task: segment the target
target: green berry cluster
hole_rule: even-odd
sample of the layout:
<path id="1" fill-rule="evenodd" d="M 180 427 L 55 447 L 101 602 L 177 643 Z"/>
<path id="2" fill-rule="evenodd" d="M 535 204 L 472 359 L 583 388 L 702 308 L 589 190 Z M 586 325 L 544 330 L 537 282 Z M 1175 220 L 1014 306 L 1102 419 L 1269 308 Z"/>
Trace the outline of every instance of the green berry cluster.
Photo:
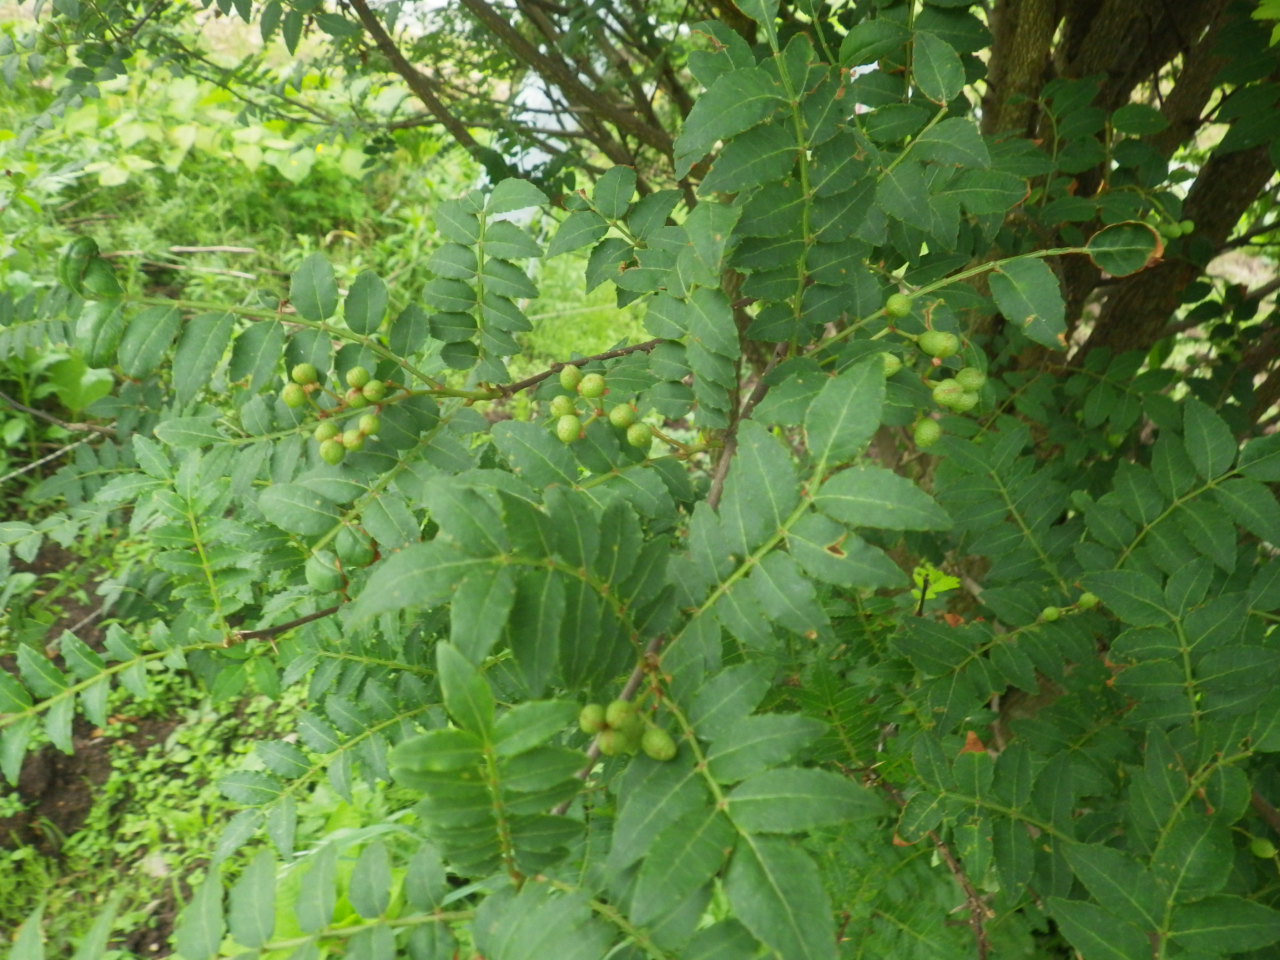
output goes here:
<path id="1" fill-rule="evenodd" d="M 1176 239 L 1180 237 L 1189 235 L 1195 231 L 1196 227 L 1195 222 L 1189 218 L 1178 221 L 1161 221 L 1156 228 L 1161 235 L 1167 239 Z"/>
<path id="2" fill-rule="evenodd" d="M 376 409 L 348 423 L 346 429 L 341 429 L 331 417 L 367 408 L 380 403 L 386 398 L 388 387 L 385 382 L 373 379 L 369 370 L 362 366 L 354 366 L 346 375 L 347 390 L 339 399 L 340 405 L 322 413 L 323 418 L 314 429 L 313 437 L 319 445 L 320 456 L 327 463 L 336 465 L 342 461 L 348 451 L 357 451 L 363 448 L 366 438 L 377 434 L 381 428 L 381 419 Z M 320 374 L 315 365 L 305 362 L 296 365 L 291 369 L 289 382 L 281 389 L 280 398 L 284 404 L 292 408 L 302 407 L 309 401 L 311 394 L 321 389 Z"/>
<path id="3" fill-rule="evenodd" d="M 584 423 L 578 409 L 574 393 L 589 401 L 598 400 L 608 392 L 605 376 L 596 372 L 584 374 L 577 365 L 566 365 L 560 369 L 559 382 L 565 392 L 551 399 L 548 410 L 557 436 L 564 444 L 571 444 L 583 436 Z M 613 406 L 606 414 L 602 406 L 595 406 L 587 422 L 603 416 L 617 429 L 626 431 L 627 442 L 633 446 L 647 449 L 653 439 L 652 427 L 638 420 L 638 412 L 633 404 L 624 403 Z"/>
<path id="4" fill-rule="evenodd" d="M 580 729 L 585 733 L 596 735 L 600 751 L 604 756 L 616 756 L 624 753 L 631 754 L 641 751 L 654 760 L 667 761 L 673 759 L 678 750 L 677 744 L 667 731 L 646 721 L 632 702 L 619 699 L 606 706 L 592 702 L 582 708 L 579 718 Z"/>

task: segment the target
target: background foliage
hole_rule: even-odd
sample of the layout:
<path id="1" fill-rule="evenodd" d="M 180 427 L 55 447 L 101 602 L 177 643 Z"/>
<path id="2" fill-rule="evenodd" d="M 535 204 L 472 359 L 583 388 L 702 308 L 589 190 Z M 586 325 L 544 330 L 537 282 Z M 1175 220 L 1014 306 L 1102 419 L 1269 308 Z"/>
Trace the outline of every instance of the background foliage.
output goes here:
<path id="1" fill-rule="evenodd" d="M 0 335 L 9 447 L 25 446 L 32 485 L 0 532 L 9 656 L 0 675 L 0 772 L 20 784 L 29 747 L 67 751 L 173 677 L 191 677 L 220 705 L 254 694 L 280 702 L 245 762 L 218 776 L 217 837 L 181 857 L 172 950 L 180 957 L 982 957 L 1189 958 L 1267 956 L 1280 938 L 1276 850 L 1280 477 L 1273 283 L 1229 283 L 1209 263 L 1241 247 L 1272 252 L 1277 52 L 1249 4 L 885 2 L 710 5 L 458 4 L 433 11 L 310 4 L 219 5 L 280 45 L 216 44 L 214 9 L 66 1 L 3 34 L 3 74 L 23 96 L 13 110 Z M 51 542 L 107 560 L 96 589 L 105 630 L 64 629 L 30 565 Z M 14 960 L 71 950 L 84 959 L 131 948 L 119 897 L 82 924 L 50 922 L 37 902 L 13 940 Z M 676 755 L 630 744 L 634 725 L 672 734 Z M 620 700 L 599 737 L 580 708 Z M 599 343 L 574 342 L 577 318 L 595 318 Z M 142 198 L 155 215 L 107 221 Z"/>

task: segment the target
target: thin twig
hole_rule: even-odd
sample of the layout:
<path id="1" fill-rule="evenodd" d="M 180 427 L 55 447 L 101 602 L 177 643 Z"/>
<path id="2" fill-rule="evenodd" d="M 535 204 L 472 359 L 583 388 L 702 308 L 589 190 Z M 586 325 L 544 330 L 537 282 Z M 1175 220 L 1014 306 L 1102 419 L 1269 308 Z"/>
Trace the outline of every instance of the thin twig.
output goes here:
<path id="1" fill-rule="evenodd" d="M 251 640 L 266 639 L 319 619 L 329 616 L 341 609 L 341 605 L 336 605 L 276 626 L 247 631 L 241 630 L 235 631 L 224 639 L 224 646 L 229 647 Z"/>
<path id="2" fill-rule="evenodd" d="M 176 253 L 232 253 L 255 254 L 259 252 L 256 248 L 248 247 L 224 245 L 215 245 L 213 246 L 172 246 L 168 247 L 169 252 Z"/>
<path id="3" fill-rule="evenodd" d="M 750 395 L 735 417 L 727 436 L 719 459 L 716 465 L 707 501 L 713 509 L 717 508 L 723 494 L 723 490 L 729 468 L 737 447 L 737 428 L 742 421 L 748 419 L 755 406 L 761 401 L 769 388 L 765 380 L 788 350 L 786 344 L 779 344 L 764 371 L 760 375 Z"/>
<path id="4" fill-rule="evenodd" d="M 93 424 L 81 422 L 72 423 L 64 420 L 40 410 L 22 404 L 0 390 L 0 399 L 6 402 L 16 409 L 45 420 L 63 428 L 76 432 L 95 432 L 107 436 L 114 437 L 116 432 L 113 428 L 104 427 Z"/>
<path id="5" fill-rule="evenodd" d="M 535 385 L 555 374 L 567 366 L 582 366 L 592 362 L 616 358 L 638 352 L 649 352 L 661 343 L 665 342 L 663 338 L 656 338 L 639 344 L 618 348 L 598 354 L 577 359 L 556 363 L 543 372 L 508 385 L 499 385 L 495 388 L 504 396 L 510 396 Z"/>
<path id="6" fill-rule="evenodd" d="M 91 437 L 85 437 L 73 443 L 65 446 L 53 452 L 16 470 L 10 472 L 0 477 L 0 483 L 4 483 L 14 478 L 29 472 L 50 461 L 58 458 L 64 454 L 90 441 Z"/>
<path id="7" fill-rule="evenodd" d="M 1280 812 L 1256 789 L 1252 791 L 1251 804 L 1254 808 L 1267 822 L 1276 833 L 1280 834 Z"/>

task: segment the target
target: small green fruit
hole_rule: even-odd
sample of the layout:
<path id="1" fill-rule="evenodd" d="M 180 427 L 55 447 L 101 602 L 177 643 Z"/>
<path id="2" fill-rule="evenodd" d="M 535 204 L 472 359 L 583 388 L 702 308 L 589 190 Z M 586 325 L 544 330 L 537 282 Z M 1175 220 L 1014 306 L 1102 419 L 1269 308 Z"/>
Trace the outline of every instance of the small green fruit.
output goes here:
<path id="1" fill-rule="evenodd" d="M 677 752 L 677 745 L 668 732 L 658 727 L 650 727 L 644 732 L 641 742 L 641 748 L 646 755 L 657 761 L 668 761 L 674 758 Z"/>
<path id="2" fill-rule="evenodd" d="M 916 341 L 920 350 L 928 355 L 944 359 L 954 355 L 960 349 L 960 340 L 956 335 L 948 332 L 934 330 L 930 330 L 921 334 Z"/>
<path id="3" fill-rule="evenodd" d="M 633 748 L 628 735 L 623 731 L 615 729 L 603 729 L 598 735 L 597 741 L 601 754 L 610 757 L 619 756 Z"/>
<path id="4" fill-rule="evenodd" d="M 365 399 L 371 403 L 378 403 L 386 396 L 387 390 L 386 382 L 373 380 L 367 383 L 362 389 L 362 393 Z"/>
<path id="5" fill-rule="evenodd" d="M 893 293 L 887 299 L 884 308 L 885 312 L 891 317 L 899 319 L 909 316 L 913 308 L 913 298 L 901 293 Z"/>
<path id="6" fill-rule="evenodd" d="M 565 416 L 576 415 L 577 409 L 573 398 L 567 395 L 562 394 L 556 396 L 551 400 L 549 409 L 551 416 L 558 418 Z"/>
<path id="7" fill-rule="evenodd" d="M 556 424 L 556 435 L 563 443 L 568 444 L 572 443 L 580 437 L 582 430 L 581 420 L 578 416 L 570 414 L 559 417 Z"/>
<path id="8" fill-rule="evenodd" d="M 628 427 L 626 436 L 628 444 L 634 447 L 642 449 L 647 449 L 651 445 L 653 436 L 651 427 L 647 424 L 643 422 L 637 422 Z"/>
<path id="9" fill-rule="evenodd" d="M 1080 609 L 1087 610 L 1092 609 L 1098 606 L 1100 602 L 1100 598 L 1096 595 L 1090 592 L 1084 592 L 1078 599 L 1077 604 Z"/>
<path id="10" fill-rule="evenodd" d="M 1045 606 L 1040 613 L 1040 620 L 1044 622 L 1054 622 L 1060 619 L 1062 614 L 1060 608 L 1053 606 Z"/>
<path id="11" fill-rule="evenodd" d="M 957 398 L 966 392 L 956 379 L 949 378 L 937 382 L 932 389 L 932 395 L 935 402 L 944 407 L 951 407 Z"/>
<path id="12" fill-rule="evenodd" d="M 561 368 L 559 375 L 559 381 L 563 389 L 571 392 L 576 390 L 583 377 L 581 369 L 576 365 L 567 365 Z"/>
<path id="13" fill-rule="evenodd" d="M 360 433 L 367 435 L 375 435 L 379 432 L 381 424 L 380 416 L 374 414 L 367 414 L 360 417 L 358 424 L 358 429 Z"/>
<path id="14" fill-rule="evenodd" d="M 965 413 L 974 409 L 979 403 L 981 399 L 979 394 L 975 392 L 965 391 L 952 398 L 949 405 L 952 410 L 958 413 Z"/>
<path id="15" fill-rule="evenodd" d="M 293 367 L 291 373 L 291 378 L 295 384 L 304 385 L 318 382 L 319 376 L 317 368 L 312 363 L 300 363 Z"/>
<path id="16" fill-rule="evenodd" d="M 309 557 L 305 566 L 305 575 L 307 583 L 316 591 L 326 593 L 339 589 L 343 584 L 343 576 L 337 565 L 337 557 L 330 551 L 322 550 Z"/>
<path id="17" fill-rule="evenodd" d="M 356 388 L 362 388 L 368 384 L 371 379 L 371 375 L 367 368 L 357 365 L 349 370 L 346 375 L 346 381 L 349 387 Z"/>
<path id="18" fill-rule="evenodd" d="M 634 702 L 618 699 L 607 705 L 605 712 L 605 722 L 611 728 L 624 728 L 637 719 L 638 712 Z"/>
<path id="19" fill-rule="evenodd" d="M 882 354 L 883 374 L 885 378 L 889 378 L 893 376 L 903 368 L 903 360 L 896 354 L 887 352 Z"/>
<path id="20" fill-rule="evenodd" d="M 360 409 L 369 406 L 369 402 L 360 388 L 352 387 L 346 393 L 344 397 L 348 407 L 352 409 Z"/>
<path id="21" fill-rule="evenodd" d="M 584 733 L 592 734 L 598 733 L 605 728 L 605 707 L 597 703 L 591 703 L 584 706 L 580 712 L 579 719 L 579 726 Z"/>
<path id="22" fill-rule="evenodd" d="M 321 443 L 338 437 L 341 432 L 337 424 L 330 420 L 326 420 L 317 425 L 313 434 L 316 441 Z"/>
<path id="23" fill-rule="evenodd" d="M 296 383 L 288 383 L 282 388 L 280 396 L 285 405 L 291 408 L 297 408 L 301 407 L 305 404 L 307 399 L 304 387 Z"/>
<path id="24" fill-rule="evenodd" d="M 984 372 L 974 367 L 965 367 L 956 373 L 955 378 L 966 391 L 973 392 L 980 391 L 986 383 L 987 377 Z"/>
<path id="25" fill-rule="evenodd" d="M 1182 231 L 1179 223 L 1168 221 L 1163 221 L 1156 225 L 1157 232 L 1166 239 L 1176 239 L 1182 235 Z"/>
<path id="26" fill-rule="evenodd" d="M 938 422 L 930 418 L 924 418 L 917 422 L 913 430 L 913 436 L 916 446 L 922 449 L 926 449 L 936 444 L 942 435 L 942 428 Z"/>
<path id="27" fill-rule="evenodd" d="M 1277 849 L 1274 843 L 1270 839 L 1263 837 L 1252 837 L 1250 844 L 1250 850 L 1253 855 L 1260 858 L 1269 859 L 1274 858 L 1277 854 Z"/>
<path id="28" fill-rule="evenodd" d="M 611 424 L 615 427 L 621 429 L 625 429 L 631 426 L 636 422 L 637 416 L 635 408 L 628 404 L 621 404 L 612 408 L 609 412 L 608 417 Z"/>
<path id="29" fill-rule="evenodd" d="M 1179 227 L 1182 235 L 1185 236 L 1195 232 L 1196 225 L 1194 221 L 1190 219 L 1184 219 L 1179 222 Z"/>
<path id="30" fill-rule="evenodd" d="M 606 390 L 606 383 L 603 375 L 596 373 L 584 375 L 578 386 L 578 391 L 584 398 L 593 399 L 602 396 Z"/>
<path id="31" fill-rule="evenodd" d="M 350 567 L 366 567 L 374 561 L 376 554 L 372 540 L 365 534 L 345 525 L 339 532 L 334 542 L 335 550 L 345 566 Z"/>
<path id="32" fill-rule="evenodd" d="M 342 436 L 342 445 L 349 451 L 358 451 L 363 448 L 365 441 L 365 435 L 358 429 L 351 429 L 344 432 Z"/>
<path id="33" fill-rule="evenodd" d="M 336 438 L 323 441 L 320 445 L 319 451 L 321 458 L 331 465 L 338 465 L 344 458 L 347 450 L 342 442 Z"/>

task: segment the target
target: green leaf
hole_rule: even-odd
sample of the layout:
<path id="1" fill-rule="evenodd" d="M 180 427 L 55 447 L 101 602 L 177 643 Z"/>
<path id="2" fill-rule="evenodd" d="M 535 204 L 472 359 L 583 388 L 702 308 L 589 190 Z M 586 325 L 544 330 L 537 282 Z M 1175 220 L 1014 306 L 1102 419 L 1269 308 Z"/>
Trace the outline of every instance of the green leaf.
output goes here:
<path id="1" fill-rule="evenodd" d="M 221 360 L 229 343 L 234 326 L 234 318 L 228 313 L 206 313 L 189 320 L 179 340 L 174 357 L 172 370 L 176 393 L 180 404 L 187 404 L 202 390 L 208 386 L 215 368 Z"/>
<path id="2" fill-rule="evenodd" d="M 212 869 L 181 913 L 175 935 L 175 944 L 178 954 L 185 960 L 211 960 L 218 952 L 225 928 L 222 909 L 222 889 L 217 870 Z"/>
<path id="3" fill-rule="evenodd" d="M 878 467 L 854 467 L 836 474 L 825 482 L 814 500 L 818 509 L 835 519 L 850 525 L 895 530 L 936 530 L 950 528 L 950 518 L 927 494 L 909 480 Z"/>
<path id="4" fill-rule="evenodd" d="M 1188 455 L 1197 472 L 1204 479 L 1212 479 L 1227 471 L 1235 460 L 1237 449 L 1237 443 L 1229 428 L 1219 415 L 1196 397 L 1188 396 L 1183 400 L 1184 423 L 1184 444 Z"/>
<path id="5" fill-rule="evenodd" d="M 726 140 L 761 123 L 783 104 L 781 90 L 768 72 L 758 66 L 733 70 L 719 76 L 697 100 L 685 120 L 684 126 L 675 143 L 677 177 L 683 177 L 720 140 Z"/>
<path id="6" fill-rule="evenodd" d="M 1188 950 L 1200 950 L 1214 956 L 1259 949 L 1280 940 L 1280 912 L 1270 907 L 1236 896 L 1219 895 L 1174 908 L 1170 933 L 1171 938 Z"/>
<path id="7" fill-rule="evenodd" d="M 750 714 L 763 698 L 770 685 L 770 673 L 761 663 L 747 663 L 729 667 L 709 678 L 696 692 L 690 714 L 690 721 L 700 738 L 713 741 L 732 732 L 739 722 Z"/>
<path id="8" fill-rule="evenodd" d="M 447 643 L 437 643 L 437 665 L 444 704 L 450 715 L 462 728 L 487 737 L 492 731 L 494 723 L 494 702 L 493 695 L 486 680 L 456 647 Z"/>
<path id="9" fill-rule="evenodd" d="M 180 329 L 181 319 L 179 312 L 173 307 L 153 306 L 131 318 L 117 349 L 117 358 L 122 371 L 129 377 L 141 379 L 152 373 L 159 365 Z"/>
<path id="10" fill-rule="evenodd" d="M 1157 256 L 1162 247 L 1162 241 L 1157 231 L 1146 223 L 1130 221 L 1109 225 L 1092 236 L 1086 246 L 1089 257 L 1098 268 L 1115 277 L 1127 276 L 1146 268 Z"/>
<path id="11" fill-rule="evenodd" d="M 746 717 L 713 741 L 707 753 L 707 768 L 715 779 L 723 783 L 734 783 L 791 758 L 803 747 L 819 737 L 826 729 L 826 725 L 815 719 L 799 715 L 765 714 Z"/>
<path id="12" fill-rule="evenodd" d="M 952 47 L 939 37 L 927 32 L 921 31 L 915 33 L 913 40 L 913 78 L 920 92 L 931 101 L 940 105 L 948 103 L 960 93 L 965 81 L 965 71 L 958 55 Z"/>
<path id="13" fill-rule="evenodd" d="M 392 883 L 391 862 L 386 846 L 382 842 L 375 841 L 364 848 L 356 861 L 351 877 L 348 896 L 357 913 L 368 920 L 382 916 L 389 906 Z"/>
<path id="14" fill-rule="evenodd" d="M 807 411 L 804 422 L 811 454 L 817 463 L 819 473 L 825 472 L 825 466 L 844 463 L 863 451 L 879 425 L 885 390 L 882 365 L 878 355 L 856 365 L 827 380 Z"/>
<path id="15" fill-rule="evenodd" d="M 744 421 L 739 428 L 737 450 L 725 484 L 720 513 L 729 551 L 744 555 L 758 546 L 769 536 L 783 529 L 786 520 L 799 502 L 795 473 L 788 454 L 781 444 L 767 429 L 753 421 Z"/>
<path id="16" fill-rule="evenodd" d="M 1280 512 L 1275 497 L 1266 486 L 1254 479 L 1236 478 L 1217 484 L 1212 491 L 1213 497 L 1239 525 L 1260 538 L 1272 544 L 1280 543 Z"/>
<path id="17" fill-rule="evenodd" d="M 337 900 L 336 881 L 338 848 L 335 842 L 329 842 L 312 855 L 303 877 L 295 907 L 296 918 L 299 928 L 306 933 L 313 933 L 324 928 L 332 921 Z"/>
<path id="18" fill-rule="evenodd" d="M 728 814 L 740 829 L 752 833 L 797 833 L 858 819 L 880 817 L 887 812 L 885 804 L 877 795 L 846 777 L 830 771 L 818 769 L 774 768 L 746 779 L 728 794 Z"/>
<path id="19" fill-rule="evenodd" d="M 455 585 L 467 576 L 492 568 L 492 559 L 466 556 L 451 544 L 440 540 L 414 544 L 384 560 L 376 569 L 376 576 L 370 579 L 349 609 L 347 615 L 351 623 L 360 623 L 378 614 L 410 607 L 432 607 L 449 600 Z"/>
<path id="20" fill-rule="evenodd" d="M 379 329 L 388 309 L 389 294 L 385 283 L 377 274 L 370 270 L 365 270 L 360 273 L 350 287 L 344 306 L 344 316 L 349 327 L 353 332 L 366 335 L 374 333 Z"/>
<path id="21" fill-rule="evenodd" d="M 1071 944 L 1090 960 L 1150 960 L 1152 954 L 1150 941 L 1144 931 L 1133 925 L 1117 918 L 1096 904 L 1078 900 L 1066 900 L 1052 896 L 1046 901 L 1049 911 Z"/>
<path id="22" fill-rule="evenodd" d="M 874 18 L 857 23 L 846 34 L 841 44 L 839 55 L 841 66 L 852 67 L 874 62 L 889 54 L 899 51 L 906 45 L 911 35 L 899 22 L 886 18 Z"/>
<path id="23" fill-rule="evenodd" d="M 1057 277 L 1042 259 L 1021 259 L 1002 264 L 990 276 L 990 286 L 998 307 L 1008 320 L 1019 325 L 1023 333 L 1035 342 L 1052 349 L 1065 348 L 1065 306 Z"/>
<path id="24" fill-rule="evenodd" d="M 632 761 L 619 784 L 618 796 L 621 808 L 612 833 L 612 845 L 605 868 L 612 873 L 620 872 L 651 851 L 655 838 L 672 823 L 692 810 L 706 807 L 708 793 L 701 774 L 695 769 L 688 749 L 679 752 L 674 760 L 664 763 L 640 757 Z"/>
<path id="25" fill-rule="evenodd" d="M 43 903 L 39 903 L 22 923 L 13 944 L 12 950 L 7 954 L 7 960 L 44 960 L 45 956 L 42 925 L 43 915 Z"/>
<path id="26" fill-rule="evenodd" d="M 1093 897 L 1119 918 L 1146 930 L 1156 930 L 1162 926 L 1165 888 L 1157 884 L 1155 878 L 1130 855 L 1118 849 L 1098 844 L 1063 843 L 1061 849 L 1068 863 Z"/>
<path id="27" fill-rule="evenodd" d="M 592 203 L 602 216 L 609 219 L 620 219 L 625 216 L 636 189 L 637 177 L 636 171 L 631 167 L 618 165 L 611 168 L 597 181 L 592 194 Z"/>
<path id="28" fill-rule="evenodd" d="M 1149 105 L 1133 103 L 1121 107 L 1112 114 L 1111 121 L 1113 128 L 1119 132 L 1135 136 L 1147 136 L 1161 132 L 1168 127 L 1169 122 L 1159 110 Z"/>
<path id="29" fill-rule="evenodd" d="M 105 954 L 119 906 L 125 894 L 124 890 L 118 890 L 110 895 L 107 903 L 95 918 L 90 930 L 79 942 L 72 960 L 99 960 Z M 11 953 L 11 960 L 15 957 Z"/>
<path id="30" fill-rule="evenodd" d="M 1128 570 L 1111 570 L 1087 575 L 1083 580 L 1085 589 L 1098 595 L 1111 611 L 1125 622 L 1135 626 L 1162 626 L 1174 618 L 1174 613 L 1166 608 L 1164 598 L 1158 583 L 1144 573 Z"/>
<path id="31" fill-rule="evenodd" d="M 25 688 L 10 674 L 6 671 L 0 669 L 0 715 L 23 712 L 33 704 L 32 698 Z"/>
<path id="32" fill-rule="evenodd" d="M 546 195 L 528 180 L 520 178 L 509 178 L 498 182 L 490 194 L 485 205 L 485 210 L 490 216 L 517 211 L 544 204 L 548 202 Z"/>
<path id="33" fill-rule="evenodd" d="M 228 370 L 229 377 L 234 380 L 249 380 L 249 391 L 257 391 L 275 378 L 285 351 L 285 336 L 282 324 L 275 320 L 256 322 L 236 337 Z"/>
<path id="34" fill-rule="evenodd" d="M 307 487 L 296 483 L 272 485 L 259 494 L 258 505 L 264 516 L 277 526 L 289 532 L 305 535 L 314 535 L 328 532 L 339 520 L 340 512 L 336 506 Z"/>
<path id="35" fill-rule="evenodd" d="M 710 881 L 722 866 L 735 838 L 735 830 L 723 814 L 710 807 L 689 811 L 667 827 L 654 839 L 653 850 L 662 851 L 662 855 L 646 857 L 640 867 L 631 909 L 632 920 L 643 926 L 648 925 L 670 912 Z"/>
<path id="36" fill-rule="evenodd" d="M 1239 471 L 1246 476 L 1260 481 L 1271 482 L 1280 481 L 1280 433 L 1275 433 L 1250 440 L 1240 453 L 1238 467 Z"/>
<path id="37" fill-rule="evenodd" d="M 550 258 L 585 247 L 598 241 L 608 232 L 609 224 L 594 210 L 579 210 L 571 213 L 560 225 L 547 249 L 546 257 Z"/>
<path id="38" fill-rule="evenodd" d="M 155 428 L 154 433 L 157 439 L 170 446 L 177 448 L 198 448 L 217 443 L 225 439 L 224 435 L 215 427 L 216 417 L 178 417 L 161 421 Z"/>
<path id="39" fill-rule="evenodd" d="M 754 129 L 731 140 L 720 153 L 699 188 L 699 193 L 705 196 L 714 192 L 734 193 L 759 184 L 781 179 L 791 172 L 799 150 L 793 130 L 782 125 L 769 124 Z"/>
<path id="40" fill-rule="evenodd" d="M 263 849 L 248 865 L 230 891 L 229 898 L 228 922 L 231 934 L 240 945 L 250 948 L 263 947 L 274 933 L 276 916 L 275 905 L 277 860 L 271 850 Z"/>
<path id="41" fill-rule="evenodd" d="M 493 735 L 496 755 L 500 757 L 513 757 L 545 743 L 572 724 L 578 713 L 579 707 L 573 702 L 562 700 L 524 701 L 507 711 L 495 722 Z"/>
<path id="42" fill-rule="evenodd" d="M 283 791 L 283 787 L 279 779 L 272 775 L 258 771 L 243 770 L 230 773 L 218 782 L 219 790 L 232 801 L 251 806 L 261 806 L 277 800 Z"/>
<path id="43" fill-rule="evenodd" d="M 335 313 L 338 301 L 338 288 L 333 269 L 323 254 L 316 252 L 307 257 L 292 276 L 290 290 L 290 300 L 300 316 L 312 322 L 324 321 Z"/>
<path id="44" fill-rule="evenodd" d="M 977 126 L 971 118 L 955 117 L 943 121 L 922 132 L 911 144 L 912 153 L 915 159 L 968 169 L 980 169 L 990 166 L 990 154 Z M 945 195 L 952 196 L 949 185 Z"/>
<path id="45" fill-rule="evenodd" d="M 971 214 L 984 215 L 1008 212 L 1023 202 L 1029 194 L 1029 186 L 1026 179 L 1010 172 L 998 170 L 962 170 L 946 188 L 947 196 L 956 201 Z"/>
<path id="46" fill-rule="evenodd" d="M 787 960 L 833 960 L 837 957 L 836 938 L 830 900 L 821 883 L 816 865 L 804 851 L 780 839 L 765 837 L 748 837 L 739 842 L 725 879 L 725 892 L 736 917 L 759 939 Z"/>

